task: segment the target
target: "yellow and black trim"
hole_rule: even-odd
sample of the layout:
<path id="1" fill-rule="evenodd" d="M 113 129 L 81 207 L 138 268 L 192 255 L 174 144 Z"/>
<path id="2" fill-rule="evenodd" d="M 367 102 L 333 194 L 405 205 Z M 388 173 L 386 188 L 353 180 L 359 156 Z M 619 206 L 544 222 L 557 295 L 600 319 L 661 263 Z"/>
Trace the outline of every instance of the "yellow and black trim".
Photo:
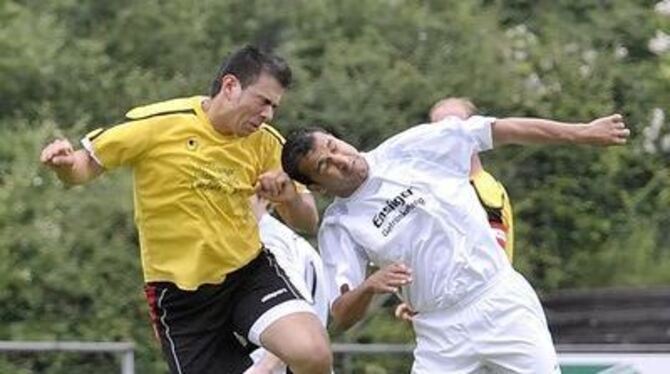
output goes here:
<path id="1" fill-rule="evenodd" d="M 471 180 L 470 183 L 474 189 L 482 207 L 485 209 L 489 222 L 503 223 L 503 210 L 505 198 L 505 195 L 501 193 L 500 204 L 495 206 L 489 202 L 484 200 L 481 195 L 477 187 L 476 183 Z"/>
<path id="2" fill-rule="evenodd" d="M 177 110 L 161 112 L 149 114 L 142 116 L 133 116 L 132 111 L 126 114 L 126 118 L 129 120 L 134 121 L 147 119 L 160 116 L 164 116 L 181 114 L 192 115 L 196 116 L 197 115 L 194 109 L 184 109 L 182 110 Z"/>
<path id="3" fill-rule="evenodd" d="M 261 128 L 271 134 L 279 143 L 279 144 L 283 146 L 285 144 L 285 140 L 277 130 L 267 125 L 263 124 L 262 126 L 261 124 Z"/>

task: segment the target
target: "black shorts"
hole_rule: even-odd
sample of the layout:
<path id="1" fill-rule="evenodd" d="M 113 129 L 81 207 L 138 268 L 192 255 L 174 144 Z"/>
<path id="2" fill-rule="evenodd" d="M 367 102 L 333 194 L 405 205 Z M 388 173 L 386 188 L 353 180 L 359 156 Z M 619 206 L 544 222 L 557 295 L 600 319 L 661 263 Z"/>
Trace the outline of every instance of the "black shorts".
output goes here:
<path id="1" fill-rule="evenodd" d="M 196 291 L 185 291 L 168 282 L 153 282 L 146 285 L 145 290 L 156 335 L 160 341 L 164 355 L 173 374 L 216 374 L 242 373 L 253 363 L 248 354 L 257 348 L 259 331 L 252 331 L 252 326 L 258 326 L 261 315 L 265 321 L 273 313 L 263 314 L 278 305 L 291 307 L 307 303 L 294 302 L 303 298 L 276 262 L 272 254 L 264 248 L 259 256 L 242 268 L 228 275 L 222 284 L 200 286 Z M 292 300 L 293 304 L 283 304 Z"/>

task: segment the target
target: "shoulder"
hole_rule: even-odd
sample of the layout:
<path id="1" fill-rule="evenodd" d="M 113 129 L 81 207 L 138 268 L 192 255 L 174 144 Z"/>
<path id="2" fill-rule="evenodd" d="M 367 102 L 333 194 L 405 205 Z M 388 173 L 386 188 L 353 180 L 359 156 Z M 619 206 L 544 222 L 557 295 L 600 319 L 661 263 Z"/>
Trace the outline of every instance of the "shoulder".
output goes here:
<path id="1" fill-rule="evenodd" d="M 281 149 L 285 143 L 285 139 L 277 129 L 266 123 L 262 123 L 258 130 L 247 136 L 246 135 L 245 144 L 258 149 L 269 150 L 275 152 Z"/>
<path id="2" fill-rule="evenodd" d="M 270 125 L 265 123 L 263 123 L 260 127 L 258 133 L 266 137 L 269 137 L 273 139 L 281 144 L 285 144 L 285 139 L 277 129 Z"/>
<path id="3" fill-rule="evenodd" d="M 382 143 L 378 148 L 386 148 L 399 145 L 405 144 L 414 140 L 418 138 L 429 136 L 437 131 L 435 126 L 428 124 L 421 124 L 409 128 L 391 137 Z"/>
<path id="4" fill-rule="evenodd" d="M 471 177 L 471 181 L 475 184 L 478 185 L 482 185 L 493 184 L 498 183 L 498 182 L 495 177 L 491 174 L 484 170 L 481 170 L 477 172 Z"/>
<path id="5" fill-rule="evenodd" d="M 191 97 L 189 98 L 178 98 L 174 99 L 150 104 L 136 107 L 127 112 L 125 116 L 127 120 L 141 120 L 156 117 L 160 117 L 178 115 L 190 115 L 195 116 L 197 115 L 195 107 L 196 103 L 199 103 L 199 97 Z"/>
<path id="6" fill-rule="evenodd" d="M 349 208 L 347 203 L 336 198 L 336 200 L 329 205 L 325 210 L 323 214 L 322 219 L 324 225 L 334 225 L 338 224 L 341 217 L 346 216 L 349 212 Z"/>

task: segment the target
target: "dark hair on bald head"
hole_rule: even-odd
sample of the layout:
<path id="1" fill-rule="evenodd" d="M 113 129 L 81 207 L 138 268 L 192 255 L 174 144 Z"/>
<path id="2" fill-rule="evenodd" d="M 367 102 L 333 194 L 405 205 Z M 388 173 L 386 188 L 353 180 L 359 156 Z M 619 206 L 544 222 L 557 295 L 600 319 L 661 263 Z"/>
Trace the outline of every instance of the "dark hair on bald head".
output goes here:
<path id="1" fill-rule="evenodd" d="M 256 82 L 262 73 L 266 73 L 275 78 L 280 85 L 284 88 L 288 88 L 292 80 L 292 73 L 288 65 L 285 60 L 278 56 L 250 45 L 248 45 L 235 52 L 222 63 L 212 83 L 210 91 L 210 97 L 216 96 L 221 89 L 222 79 L 225 75 L 230 74 L 236 77 L 240 82 L 243 89 Z"/>
<path id="2" fill-rule="evenodd" d="M 309 185 L 314 183 L 310 178 L 299 170 L 299 165 L 303 158 L 313 150 L 314 146 L 314 133 L 321 133 L 328 134 L 329 132 L 322 128 L 318 127 L 307 127 L 298 129 L 291 132 L 286 138 L 286 142 L 283 147 L 281 158 L 283 170 L 294 180 L 305 185 Z"/>

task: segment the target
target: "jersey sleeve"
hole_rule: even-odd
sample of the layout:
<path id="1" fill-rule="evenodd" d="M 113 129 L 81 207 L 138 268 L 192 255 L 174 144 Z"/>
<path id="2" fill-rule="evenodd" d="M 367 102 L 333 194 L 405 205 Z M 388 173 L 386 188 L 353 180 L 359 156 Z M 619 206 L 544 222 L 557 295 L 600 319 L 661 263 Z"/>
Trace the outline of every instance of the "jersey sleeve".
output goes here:
<path id="1" fill-rule="evenodd" d="M 514 235 L 513 212 L 511 202 L 509 196 L 507 192 L 503 186 L 504 196 L 504 203 L 502 211 L 504 225 L 507 227 L 507 238 L 505 248 L 505 250 L 510 261 L 513 262 L 514 252 Z"/>
<path id="2" fill-rule="evenodd" d="M 121 166 L 133 165 L 139 161 L 142 157 L 151 147 L 155 137 L 153 132 L 156 127 L 151 119 L 130 121 L 108 128 L 95 130 L 86 135 L 81 141 L 82 145 L 100 165 L 106 169 L 112 169 Z"/>
<path id="3" fill-rule="evenodd" d="M 491 149 L 493 145 L 492 138 L 491 126 L 495 119 L 491 117 L 472 116 L 466 121 L 451 116 L 440 122 L 432 124 L 425 124 L 413 127 L 391 138 L 378 147 L 373 153 L 379 158 L 386 160 L 401 160 L 408 156 L 415 158 L 423 159 L 453 170 L 458 174 L 467 175 L 470 170 L 471 158 L 473 154 Z"/>
<path id="4" fill-rule="evenodd" d="M 263 244 L 274 256 L 281 267 L 289 277 L 292 283 L 300 292 L 305 297 L 309 294 L 307 285 L 304 281 L 304 259 L 301 255 L 298 238 L 297 235 L 275 218 L 268 214 L 264 214 L 259 221 L 259 231 Z"/>
<path id="5" fill-rule="evenodd" d="M 368 260 L 364 253 L 353 240 L 345 228 L 339 225 L 325 223 L 319 231 L 318 241 L 323 263 L 326 286 L 326 294 L 330 305 L 338 297 L 339 297 L 344 286 L 351 290 L 363 283 Z"/>
<path id="6" fill-rule="evenodd" d="M 435 124 L 438 131 L 436 136 L 439 138 L 444 136 L 458 139 L 465 140 L 467 145 L 475 152 L 479 153 L 493 148 L 492 131 L 491 127 L 496 118 L 491 117 L 477 116 L 472 116 L 465 120 L 454 117 L 448 117 L 442 121 Z"/>

